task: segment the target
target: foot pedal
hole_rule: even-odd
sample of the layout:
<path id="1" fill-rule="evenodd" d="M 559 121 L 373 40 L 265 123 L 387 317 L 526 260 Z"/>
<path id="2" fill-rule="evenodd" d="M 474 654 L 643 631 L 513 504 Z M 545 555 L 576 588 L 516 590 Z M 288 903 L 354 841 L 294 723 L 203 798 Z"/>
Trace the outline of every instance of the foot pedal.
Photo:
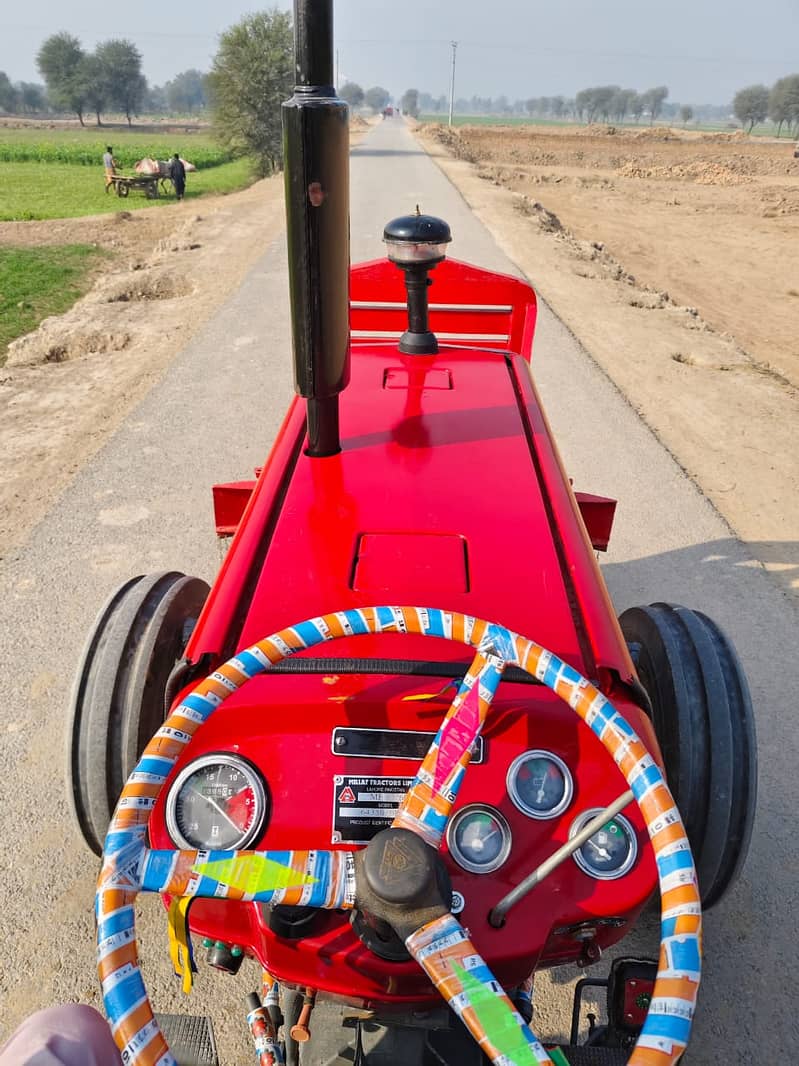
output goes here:
<path id="1" fill-rule="evenodd" d="M 155 1016 L 178 1066 L 219 1066 L 215 1041 L 211 1019 L 204 1016 L 195 1016 L 180 1014 L 156 1014 Z"/>

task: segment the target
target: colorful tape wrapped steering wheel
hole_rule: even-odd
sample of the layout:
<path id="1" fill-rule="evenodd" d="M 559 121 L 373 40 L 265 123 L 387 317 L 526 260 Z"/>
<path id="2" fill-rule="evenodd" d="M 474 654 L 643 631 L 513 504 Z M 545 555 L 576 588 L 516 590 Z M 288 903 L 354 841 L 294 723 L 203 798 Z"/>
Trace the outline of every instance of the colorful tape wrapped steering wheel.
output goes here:
<path id="1" fill-rule="evenodd" d="M 438 849 L 477 739 L 507 663 L 519 666 L 545 684 L 572 707 L 605 746 L 629 784 L 645 820 L 656 859 L 662 905 L 661 939 L 658 974 L 647 1018 L 628 1063 L 634 1066 L 668 1066 L 678 1061 L 688 1042 L 701 971 L 701 908 L 693 859 L 679 812 L 657 765 L 627 722 L 592 684 L 551 652 L 501 626 L 460 614 L 425 608 L 377 607 L 332 613 L 291 626 L 237 654 L 188 694 L 151 740 L 123 790 L 106 838 L 96 897 L 98 968 L 105 1006 L 116 1042 L 128 1066 L 170 1066 L 175 1062 L 156 1023 L 138 965 L 133 903 L 139 891 L 348 910 L 368 901 L 370 911 L 387 920 L 496 1066 L 551 1063 L 547 1052 L 522 1019 L 474 947 L 438 887 L 441 860 Z M 174 764 L 197 730 L 226 698 L 251 679 L 291 654 L 346 635 L 396 631 L 449 639 L 475 647 L 477 654 L 391 826 L 360 851 L 205 851 L 149 850 L 145 842 L 150 811 Z M 401 899 L 382 882 L 379 873 L 386 850 L 400 846 L 414 857 L 415 882 Z"/>

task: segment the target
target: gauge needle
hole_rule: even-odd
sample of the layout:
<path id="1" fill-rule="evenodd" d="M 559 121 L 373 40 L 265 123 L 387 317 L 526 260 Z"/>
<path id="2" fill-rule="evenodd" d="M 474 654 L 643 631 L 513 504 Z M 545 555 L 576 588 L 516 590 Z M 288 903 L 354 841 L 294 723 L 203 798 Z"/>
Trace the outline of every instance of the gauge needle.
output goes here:
<path id="1" fill-rule="evenodd" d="M 480 835 L 479 830 L 474 832 L 470 843 L 468 844 L 476 851 L 480 851 L 483 849 L 490 838 L 501 831 L 497 828 L 492 828 L 486 835 Z"/>
<path id="2" fill-rule="evenodd" d="M 213 798 L 206 795 L 190 783 L 189 786 L 192 791 L 207 804 L 213 807 L 222 817 L 226 819 L 229 823 L 237 832 L 241 833 L 241 828 Z"/>
<path id="3" fill-rule="evenodd" d="M 611 859 L 611 855 L 607 849 L 596 844 L 593 840 L 589 839 L 588 843 L 589 843 L 600 856 L 602 858 L 609 861 Z"/>

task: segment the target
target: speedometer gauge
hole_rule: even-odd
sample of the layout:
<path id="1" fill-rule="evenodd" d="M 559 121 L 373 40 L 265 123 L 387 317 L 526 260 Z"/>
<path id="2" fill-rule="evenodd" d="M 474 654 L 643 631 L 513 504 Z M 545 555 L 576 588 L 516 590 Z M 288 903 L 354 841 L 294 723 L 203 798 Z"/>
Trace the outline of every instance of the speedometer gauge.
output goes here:
<path id="1" fill-rule="evenodd" d="M 611 819 L 582 845 L 573 855 L 574 860 L 583 871 L 593 877 L 605 880 L 611 880 L 621 877 L 631 869 L 637 857 L 637 839 L 632 826 L 624 817 L 618 815 Z M 603 811 L 601 807 L 583 811 L 574 822 L 570 830 L 570 838 L 574 836 L 594 818 Z"/>
<path id="2" fill-rule="evenodd" d="M 519 755 L 510 765 L 506 780 L 508 792 L 515 806 L 530 818 L 547 819 L 557 817 L 569 806 L 573 795 L 573 781 L 569 770 L 563 760 L 553 753 L 542 750 L 530 750 Z"/>
<path id="3" fill-rule="evenodd" d="M 225 753 L 202 756 L 184 768 L 171 786 L 166 805 L 167 828 L 174 842 L 181 848 L 204 850 L 231 850 L 244 848 L 254 840 L 262 830 L 267 812 L 267 802 L 265 786 L 255 769 L 239 756 Z"/>
<path id="4" fill-rule="evenodd" d="M 454 815 L 447 828 L 447 842 L 450 853 L 457 863 L 465 870 L 476 873 L 489 873 L 499 868 L 507 859 L 511 849 L 511 833 L 509 825 L 499 811 L 486 805 L 476 804 L 463 808 Z"/>

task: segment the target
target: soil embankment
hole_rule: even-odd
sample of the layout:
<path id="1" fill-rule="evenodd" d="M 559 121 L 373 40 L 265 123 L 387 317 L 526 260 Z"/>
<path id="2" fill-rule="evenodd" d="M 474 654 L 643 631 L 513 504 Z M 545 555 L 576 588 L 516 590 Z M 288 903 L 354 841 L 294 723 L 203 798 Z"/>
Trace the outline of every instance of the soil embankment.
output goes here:
<path id="1" fill-rule="evenodd" d="M 744 541 L 785 590 L 799 595 L 799 349 L 796 325 L 799 314 L 799 166 L 789 143 L 755 140 L 739 134 L 698 135 L 666 130 L 610 131 L 427 127 L 420 134 L 423 143 L 497 239 Z"/>

